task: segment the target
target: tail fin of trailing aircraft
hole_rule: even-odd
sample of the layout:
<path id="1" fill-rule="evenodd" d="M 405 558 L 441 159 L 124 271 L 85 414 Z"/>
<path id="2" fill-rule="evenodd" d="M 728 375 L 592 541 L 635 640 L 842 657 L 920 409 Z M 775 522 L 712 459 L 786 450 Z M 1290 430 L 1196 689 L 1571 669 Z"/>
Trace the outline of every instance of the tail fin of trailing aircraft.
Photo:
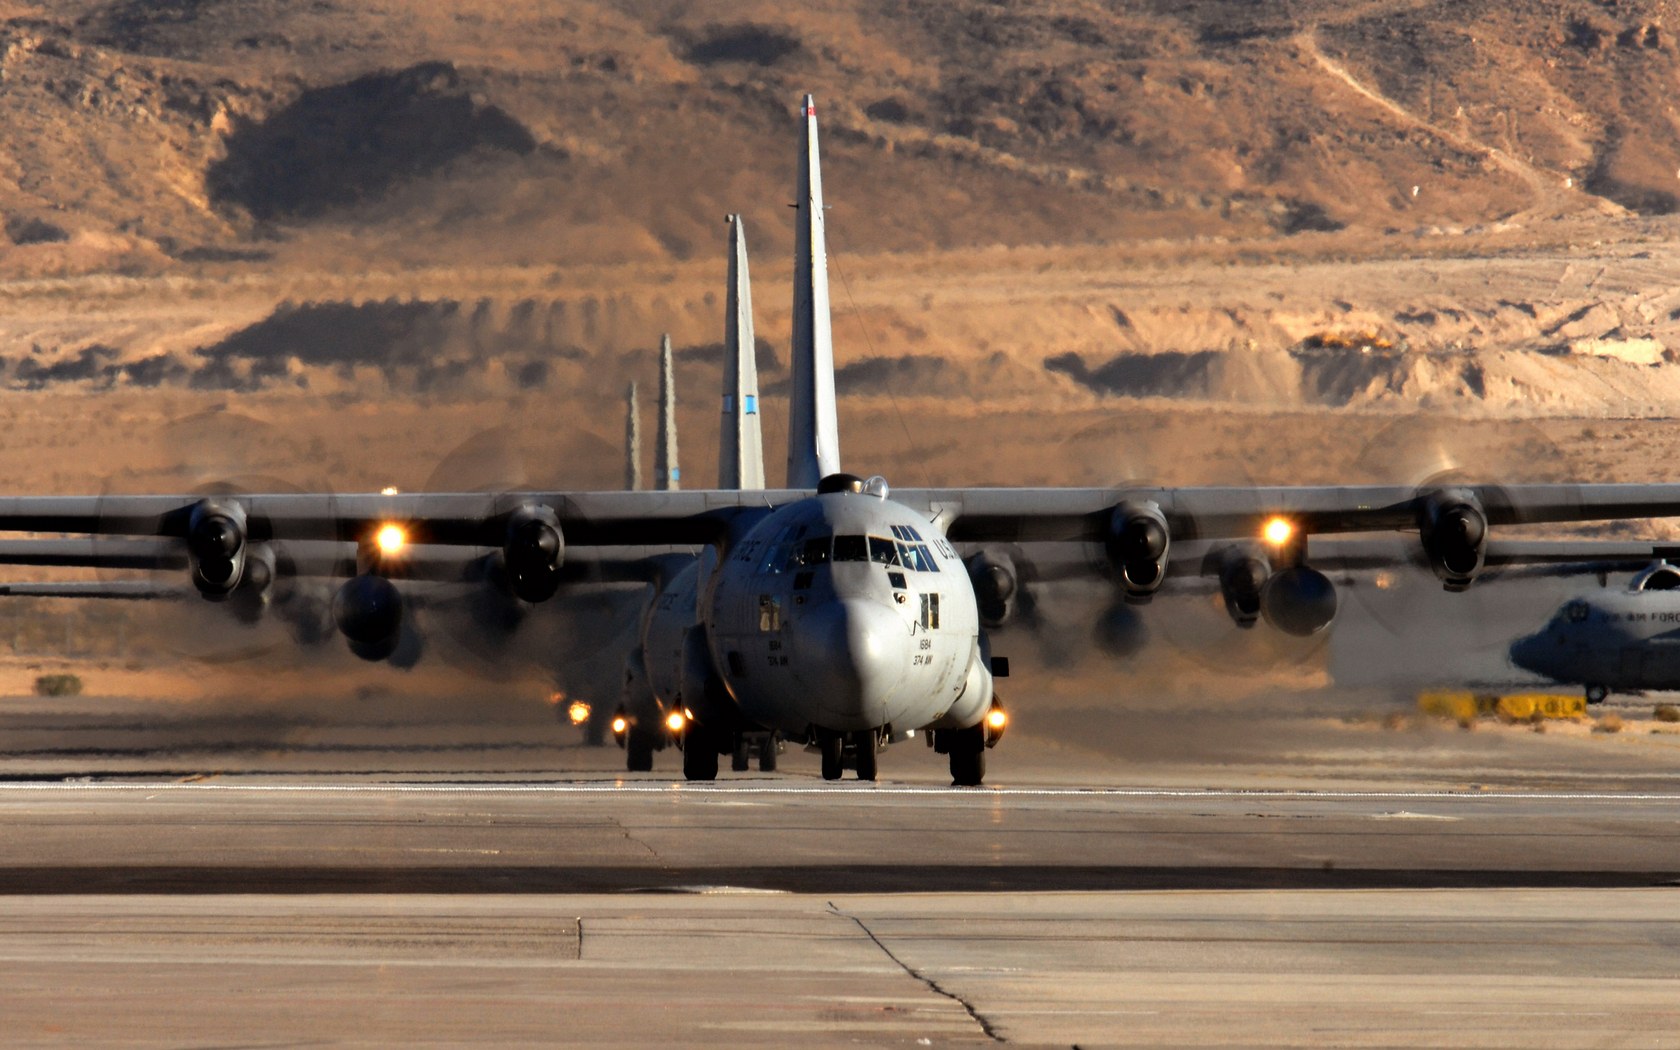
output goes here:
<path id="1" fill-rule="evenodd" d="M 678 456 L 675 407 L 674 366 L 672 349 L 669 334 L 662 336 L 661 355 L 661 375 L 659 397 L 660 402 L 656 457 L 656 488 L 661 491 L 674 491 L 680 489 L 680 472 Z"/>
<path id="2" fill-rule="evenodd" d="M 761 489 L 765 486 L 755 353 L 755 344 L 748 264 L 743 224 L 739 215 L 729 216 L 730 236 L 729 281 L 725 325 L 725 347 L 718 483 L 720 489 Z"/>
<path id="3" fill-rule="evenodd" d="M 628 387 L 626 398 L 626 488 L 633 491 L 643 487 L 638 396 L 638 386 L 633 380 Z"/>
<path id="4" fill-rule="evenodd" d="M 791 351 L 792 381 L 790 396 L 788 482 L 790 488 L 815 488 L 820 478 L 840 471 L 840 462 L 823 207 L 817 127 L 813 97 L 803 96 L 798 177 L 796 244 Z"/>

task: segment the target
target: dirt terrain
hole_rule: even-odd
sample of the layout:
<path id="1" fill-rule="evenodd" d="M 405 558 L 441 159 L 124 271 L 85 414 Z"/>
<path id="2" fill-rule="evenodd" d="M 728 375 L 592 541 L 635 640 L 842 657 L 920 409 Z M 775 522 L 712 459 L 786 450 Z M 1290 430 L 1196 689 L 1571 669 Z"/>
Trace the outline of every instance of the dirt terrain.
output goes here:
<path id="1" fill-rule="evenodd" d="M 751 244 L 771 481 L 783 448 L 795 104 L 803 90 L 817 94 L 822 130 L 846 465 L 908 485 L 1385 481 L 1420 479 L 1448 466 L 1501 480 L 1672 480 L 1680 346 L 1680 126 L 1670 101 L 1680 68 L 1675 4 L 1616 0 L 1242 4 L 946 3 L 701 4 L 284 0 L 0 0 L 0 384 L 7 407 L 0 491 L 65 493 L 191 488 L 225 480 L 335 490 L 622 485 L 624 387 L 640 380 L 648 430 L 659 334 L 677 345 L 683 461 L 691 485 L 711 481 L 722 326 L 725 213 L 742 212 Z"/>

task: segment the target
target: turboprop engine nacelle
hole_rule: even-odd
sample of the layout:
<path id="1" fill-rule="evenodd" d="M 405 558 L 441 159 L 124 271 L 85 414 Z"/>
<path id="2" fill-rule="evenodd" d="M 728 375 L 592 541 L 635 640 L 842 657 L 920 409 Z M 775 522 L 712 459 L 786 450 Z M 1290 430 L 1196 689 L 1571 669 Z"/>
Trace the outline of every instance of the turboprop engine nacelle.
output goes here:
<path id="1" fill-rule="evenodd" d="M 507 585 L 514 595 L 525 602 L 540 603 L 552 597 L 558 589 L 565 550 L 564 538 L 556 515 L 550 507 L 539 505 L 520 506 L 510 517 L 503 548 Z"/>
<path id="2" fill-rule="evenodd" d="M 274 551 L 267 543 L 248 544 L 240 582 L 235 592 L 229 596 L 231 609 L 238 619 L 247 623 L 255 623 L 261 620 L 268 608 L 278 575 L 277 559 Z"/>
<path id="3" fill-rule="evenodd" d="M 974 592 L 982 623 L 986 628 L 998 628 L 1009 622 L 1015 614 L 1020 587 L 1019 575 L 1013 560 L 1006 551 L 987 548 L 967 559 L 966 566 Z"/>
<path id="4" fill-rule="evenodd" d="M 1260 617 L 1262 605 L 1261 599 L 1266 584 L 1272 575 L 1272 565 L 1269 559 L 1239 547 L 1229 547 L 1215 554 L 1216 563 L 1213 567 L 1219 581 L 1221 594 L 1228 614 L 1239 628 L 1252 628 Z"/>
<path id="5" fill-rule="evenodd" d="M 1269 625 L 1287 634 L 1298 637 L 1308 637 L 1321 631 L 1331 623 L 1337 610 L 1338 598 L 1333 584 L 1323 573 L 1304 565 L 1282 569 L 1268 578 L 1259 595 L 1260 611 Z"/>
<path id="6" fill-rule="evenodd" d="M 246 569 L 247 522 L 244 508 L 236 502 L 204 500 L 194 506 L 189 518 L 186 536 L 192 584 L 205 598 L 216 601 L 225 600 L 240 584 Z"/>
<path id="7" fill-rule="evenodd" d="M 1154 501 L 1122 503 L 1113 513 L 1105 545 L 1108 558 L 1118 574 L 1127 601 L 1147 602 L 1165 579 L 1170 542 L 1170 530 L 1163 513 Z"/>
<path id="8" fill-rule="evenodd" d="M 1424 549 L 1433 570 L 1447 591 L 1462 591 L 1468 587 L 1484 566 L 1489 532 L 1486 516 L 1474 494 L 1465 490 L 1446 490 L 1432 495 L 1423 503 L 1419 524 Z"/>

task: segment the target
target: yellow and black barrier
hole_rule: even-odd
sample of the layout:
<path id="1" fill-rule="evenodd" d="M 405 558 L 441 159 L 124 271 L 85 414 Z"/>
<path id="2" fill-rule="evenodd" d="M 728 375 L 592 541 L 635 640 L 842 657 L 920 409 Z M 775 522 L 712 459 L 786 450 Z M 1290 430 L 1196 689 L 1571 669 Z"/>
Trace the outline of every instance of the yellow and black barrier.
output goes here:
<path id="1" fill-rule="evenodd" d="M 1487 717 L 1494 717 L 1509 721 L 1528 721 L 1536 719 L 1577 719 L 1585 717 L 1588 710 L 1584 694 L 1530 693 L 1496 694 L 1461 691 L 1425 691 L 1418 696 L 1419 708 L 1425 713 L 1462 722 Z"/>

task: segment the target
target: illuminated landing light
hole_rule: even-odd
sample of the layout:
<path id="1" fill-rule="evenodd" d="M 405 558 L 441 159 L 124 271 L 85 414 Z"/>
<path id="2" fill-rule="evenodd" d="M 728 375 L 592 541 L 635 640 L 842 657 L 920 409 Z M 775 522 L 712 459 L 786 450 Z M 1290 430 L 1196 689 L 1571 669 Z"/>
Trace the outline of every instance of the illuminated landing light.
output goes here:
<path id="1" fill-rule="evenodd" d="M 1394 586 L 1396 581 L 1394 575 L 1387 570 L 1383 570 L 1376 573 L 1373 578 L 1373 584 L 1377 590 L 1386 590 L 1390 589 Z"/>
<path id="2" fill-rule="evenodd" d="M 580 700 L 571 702 L 567 710 L 568 719 L 572 725 L 577 726 L 585 724 L 589 720 L 591 713 L 591 708 L 589 704 Z"/>
<path id="3" fill-rule="evenodd" d="M 611 723 L 611 729 L 614 735 L 622 735 L 628 731 L 629 724 L 626 718 L 622 716 L 616 716 Z"/>
<path id="4" fill-rule="evenodd" d="M 989 729 L 995 731 L 1000 731 L 1006 727 L 1008 720 L 1007 714 L 1000 708 L 994 708 L 986 715 L 986 723 Z"/>
<path id="5" fill-rule="evenodd" d="M 382 496 L 394 496 L 399 494 L 399 489 L 395 486 L 386 486 L 379 491 Z"/>
<path id="6" fill-rule="evenodd" d="M 674 733 L 680 733 L 684 729 L 686 722 L 683 711 L 672 711 L 666 718 L 666 725 L 669 730 Z"/>
<path id="7" fill-rule="evenodd" d="M 375 538 L 376 545 L 381 554 L 388 557 L 400 554 L 403 550 L 407 543 L 407 537 L 403 528 L 395 524 L 386 524 L 377 531 Z"/>
<path id="8" fill-rule="evenodd" d="M 1288 519 L 1281 517 L 1273 517 L 1264 524 L 1262 531 L 1262 535 L 1265 541 L 1272 546 L 1281 547 L 1288 543 L 1294 535 L 1295 527 Z"/>

